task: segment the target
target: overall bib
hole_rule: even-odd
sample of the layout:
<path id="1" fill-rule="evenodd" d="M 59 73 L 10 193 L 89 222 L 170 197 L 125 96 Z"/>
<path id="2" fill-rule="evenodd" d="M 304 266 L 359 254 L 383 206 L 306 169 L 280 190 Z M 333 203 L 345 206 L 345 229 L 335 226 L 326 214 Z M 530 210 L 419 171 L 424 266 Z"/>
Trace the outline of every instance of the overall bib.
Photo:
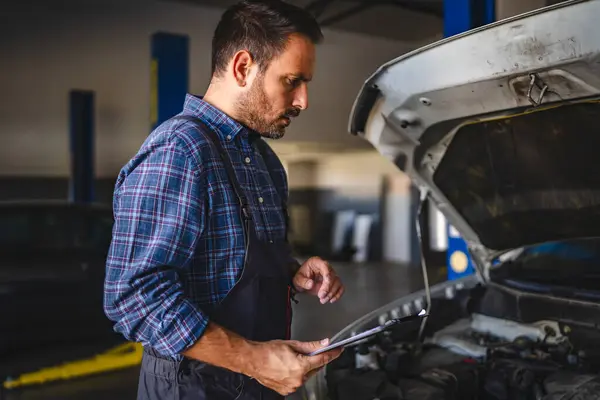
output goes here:
<path id="1" fill-rule="evenodd" d="M 292 278 L 289 266 L 289 246 L 286 239 L 276 242 L 261 240 L 257 237 L 248 202 L 235 174 L 230 158 L 223 148 L 217 135 L 210 128 L 205 127 L 206 135 L 218 150 L 225 166 L 240 206 L 240 213 L 244 228 L 246 251 L 246 258 L 241 276 L 238 281 L 222 302 L 205 311 L 214 322 L 250 340 L 257 341 L 265 341 L 290 338 L 292 312 L 291 305 L 291 287 Z M 191 359 L 185 358 L 181 361 L 165 358 L 151 348 L 145 348 L 141 368 L 138 390 L 138 400 L 267 400 L 284 399 L 281 395 L 265 387 L 249 377 Z M 196 118 L 180 117 L 206 126 Z"/>

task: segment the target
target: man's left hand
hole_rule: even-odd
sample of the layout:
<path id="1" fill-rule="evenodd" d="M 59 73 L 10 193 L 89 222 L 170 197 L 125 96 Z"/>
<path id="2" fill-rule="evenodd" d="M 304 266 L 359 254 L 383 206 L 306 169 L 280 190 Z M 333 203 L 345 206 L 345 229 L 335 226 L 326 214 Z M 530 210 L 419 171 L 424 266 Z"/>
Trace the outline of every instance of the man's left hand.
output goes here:
<path id="1" fill-rule="evenodd" d="M 325 261 L 318 257 L 312 257 L 305 262 L 299 269 L 293 279 L 295 289 L 299 292 L 303 292 L 314 295 L 319 297 L 321 304 L 336 302 L 344 293 L 344 287 L 340 279 L 336 274 L 332 267 Z"/>

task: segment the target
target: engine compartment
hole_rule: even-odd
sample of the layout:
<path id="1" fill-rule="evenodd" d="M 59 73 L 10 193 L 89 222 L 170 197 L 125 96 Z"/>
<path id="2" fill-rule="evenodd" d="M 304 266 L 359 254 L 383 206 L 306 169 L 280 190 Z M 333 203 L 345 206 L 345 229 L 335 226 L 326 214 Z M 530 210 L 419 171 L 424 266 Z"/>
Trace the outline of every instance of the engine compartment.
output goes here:
<path id="1" fill-rule="evenodd" d="M 420 326 L 418 322 L 401 326 L 355 346 L 346 348 L 342 356 L 328 366 L 325 375 L 329 400 L 403 400 L 458 399 L 509 400 L 600 399 L 600 333 L 595 326 L 566 323 L 560 318 L 522 321 L 512 315 L 518 315 L 519 301 L 514 302 L 516 309 L 503 311 L 511 317 L 499 317 L 499 299 L 507 296 L 493 288 L 476 287 L 464 290 L 451 298 L 434 298 L 422 340 L 418 340 Z M 553 310 L 560 315 L 560 306 Z M 549 315 L 547 309 L 539 315 Z"/>

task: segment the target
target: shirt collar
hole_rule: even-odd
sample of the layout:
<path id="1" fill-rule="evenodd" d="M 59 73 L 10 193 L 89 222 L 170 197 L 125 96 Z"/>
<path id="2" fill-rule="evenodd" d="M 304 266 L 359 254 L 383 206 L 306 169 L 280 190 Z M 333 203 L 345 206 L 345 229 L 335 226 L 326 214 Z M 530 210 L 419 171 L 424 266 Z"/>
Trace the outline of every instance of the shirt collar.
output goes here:
<path id="1" fill-rule="evenodd" d="M 220 135 L 222 139 L 232 139 L 236 137 L 236 135 L 241 134 L 247 138 L 251 132 L 243 125 L 229 116 L 219 109 L 205 101 L 201 96 L 197 96 L 190 94 L 186 94 L 183 110 L 183 114 L 186 114 L 194 116 L 200 119 L 216 131 L 216 133 Z"/>

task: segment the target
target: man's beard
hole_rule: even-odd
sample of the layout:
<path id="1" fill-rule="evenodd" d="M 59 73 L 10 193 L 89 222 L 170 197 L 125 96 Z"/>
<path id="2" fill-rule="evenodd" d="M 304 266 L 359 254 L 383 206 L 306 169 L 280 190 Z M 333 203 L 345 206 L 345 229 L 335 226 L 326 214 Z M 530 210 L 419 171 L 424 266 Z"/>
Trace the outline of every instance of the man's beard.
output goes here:
<path id="1" fill-rule="evenodd" d="M 262 136 L 271 139 L 279 139 L 284 136 L 286 126 L 281 124 L 281 118 L 286 117 L 291 120 L 293 118 L 298 116 L 300 112 L 297 108 L 288 109 L 285 114 L 279 116 L 277 119 L 270 121 L 266 119 L 267 115 L 271 114 L 270 103 L 265 91 L 263 77 L 258 76 L 254 82 L 249 92 L 236 101 L 236 113 L 239 120 L 251 129 L 257 132 Z"/>

